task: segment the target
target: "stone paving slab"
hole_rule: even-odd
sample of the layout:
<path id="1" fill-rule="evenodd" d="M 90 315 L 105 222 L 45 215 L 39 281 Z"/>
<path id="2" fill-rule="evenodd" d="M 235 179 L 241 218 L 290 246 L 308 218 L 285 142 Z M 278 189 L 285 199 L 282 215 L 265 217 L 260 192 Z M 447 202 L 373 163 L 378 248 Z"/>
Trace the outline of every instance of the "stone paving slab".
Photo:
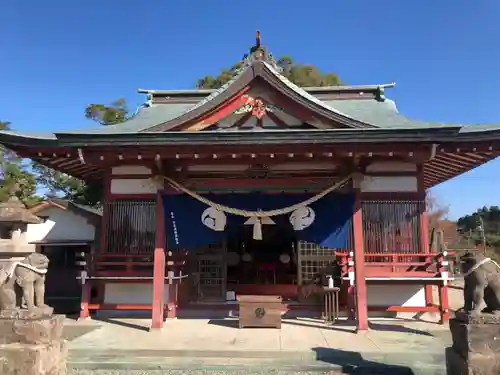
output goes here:
<path id="1" fill-rule="evenodd" d="M 146 320 L 121 319 L 113 321 L 86 323 L 86 326 L 92 325 L 94 329 L 88 331 L 70 341 L 69 349 L 105 350 L 109 349 L 118 350 L 175 350 L 179 351 L 194 350 L 205 351 L 215 349 L 222 351 L 301 351 L 322 348 L 360 352 L 382 352 L 386 351 L 411 352 L 418 351 L 431 352 L 444 349 L 449 340 L 448 333 L 439 326 L 417 322 L 372 322 L 371 330 L 365 333 L 355 333 L 355 329 L 350 323 L 340 321 L 338 325 L 327 326 L 316 320 L 284 320 L 281 329 L 235 329 L 235 320 L 222 320 L 212 321 L 199 319 L 193 320 L 177 320 L 169 321 L 162 332 L 148 332 Z"/>
<path id="2" fill-rule="evenodd" d="M 67 336 L 70 341 L 69 367 L 84 370 L 96 370 L 96 363 L 99 370 L 170 370 L 180 368 L 187 371 L 212 370 L 221 373 L 243 370 L 250 374 L 265 373 L 270 369 L 288 369 L 290 373 L 305 371 L 358 374 L 396 373 L 431 375 L 444 373 L 444 349 L 451 343 L 447 327 L 415 321 L 372 321 L 368 332 L 356 333 L 353 325 L 345 320 L 334 326 L 325 326 L 320 320 L 305 319 L 284 320 L 281 329 L 237 329 L 237 320 L 223 320 L 181 319 L 169 321 L 162 332 L 148 332 L 149 320 L 131 319 L 120 319 L 105 321 L 88 321 L 81 324 L 69 323 L 67 327 Z"/>

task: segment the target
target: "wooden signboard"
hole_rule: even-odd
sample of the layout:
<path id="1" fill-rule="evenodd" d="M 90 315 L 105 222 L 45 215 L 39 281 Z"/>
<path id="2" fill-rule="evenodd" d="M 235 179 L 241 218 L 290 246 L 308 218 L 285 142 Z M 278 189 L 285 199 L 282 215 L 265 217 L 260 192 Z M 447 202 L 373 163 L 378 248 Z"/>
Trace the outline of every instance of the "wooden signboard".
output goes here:
<path id="1" fill-rule="evenodd" d="M 265 327 L 274 328 L 281 328 L 281 316 L 282 300 L 281 296 L 243 295 L 239 297 L 239 328 L 250 327 L 267 328 Z"/>

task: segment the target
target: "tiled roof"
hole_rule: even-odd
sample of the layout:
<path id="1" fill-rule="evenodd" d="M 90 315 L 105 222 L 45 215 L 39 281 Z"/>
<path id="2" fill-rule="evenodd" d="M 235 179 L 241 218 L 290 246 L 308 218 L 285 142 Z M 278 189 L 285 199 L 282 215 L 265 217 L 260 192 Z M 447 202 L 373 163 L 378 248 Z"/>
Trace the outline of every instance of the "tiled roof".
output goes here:
<path id="1" fill-rule="evenodd" d="M 347 116 L 352 117 L 364 122 L 367 122 L 381 128 L 407 128 L 420 127 L 424 128 L 450 126 L 461 126 L 456 124 L 448 123 L 432 122 L 410 119 L 401 114 L 398 110 L 394 101 L 387 99 L 385 101 L 369 100 L 339 100 L 325 101 L 324 103 L 329 106 L 334 107 L 343 113 Z"/>
<path id="2" fill-rule="evenodd" d="M 78 204 L 70 201 L 66 199 L 56 197 L 52 197 L 51 196 L 50 201 L 54 202 L 54 203 L 67 208 L 71 208 L 72 207 L 77 209 L 78 210 L 82 210 L 91 214 L 97 215 L 98 216 L 102 216 L 103 212 L 103 211 L 102 207 L 92 207 L 88 205 Z"/>
<path id="3" fill-rule="evenodd" d="M 61 132 L 58 133 L 71 134 L 103 134 L 126 133 L 134 133 L 148 128 L 152 126 L 158 125 L 177 117 L 193 107 L 197 103 L 172 103 L 170 104 L 155 104 L 149 107 L 144 107 L 139 110 L 135 116 L 124 122 L 119 124 L 102 126 L 102 125 L 86 128 Z"/>
<path id="4" fill-rule="evenodd" d="M 493 130 L 499 130 L 500 124 L 493 124 L 463 125 L 451 123 L 436 122 L 432 122 L 410 119 L 399 112 L 394 101 L 387 99 L 385 101 L 369 100 L 329 100 L 321 101 L 313 96 L 315 101 L 321 102 L 323 105 L 344 116 L 368 123 L 380 128 L 423 128 L 457 126 L 463 126 L 462 132 L 469 132 Z M 184 103 L 156 104 L 150 107 L 143 108 L 131 119 L 123 123 L 115 125 L 102 126 L 63 132 L 71 134 L 98 134 L 133 133 L 141 131 L 146 131 L 150 127 L 158 125 L 180 116 L 190 110 L 212 99 L 213 94 L 197 103 Z M 308 96 L 312 96 L 302 89 Z"/>
<path id="5" fill-rule="evenodd" d="M 366 124 L 366 128 L 370 127 L 387 129 L 422 128 L 462 127 L 461 133 L 465 133 L 494 130 L 500 130 L 500 124 L 472 125 L 465 125 L 423 121 L 410 119 L 399 113 L 393 100 L 359 99 L 321 100 L 307 91 L 315 92 L 321 88 L 310 88 L 306 89 L 299 87 L 278 72 L 269 63 L 264 62 L 262 67 L 284 85 L 296 93 L 306 101 L 313 104 L 325 113 L 330 113 L 340 119 L 348 119 L 351 123 Z M 126 134 L 153 131 L 157 131 L 156 127 L 175 120 L 181 121 L 181 117 L 191 113 L 213 101 L 215 103 L 216 99 L 224 93 L 244 75 L 253 65 L 245 65 L 236 77 L 217 90 L 203 90 L 208 95 L 198 102 L 184 103 L 180 102 L 164 103 L 154 103 L 149 106 L 142 107 L 133 117 L 120 124 L 103 126 L 95 126 L 81 129 L 58 132 L 54 134 L 21 134 L 13 132 L 3 131 L 1 133 L 5 139 L 14 138 L 36 138 L 42 141 L 54 140 L 59 135 L 99 135 Z M 371 85 L 373 86 L 359 86 L 359 88 L 372 89 L 380 88 L 384 86 Z M 356 88 L 352 86 L 339 87 L 339 91 L 352 90 Z"/>

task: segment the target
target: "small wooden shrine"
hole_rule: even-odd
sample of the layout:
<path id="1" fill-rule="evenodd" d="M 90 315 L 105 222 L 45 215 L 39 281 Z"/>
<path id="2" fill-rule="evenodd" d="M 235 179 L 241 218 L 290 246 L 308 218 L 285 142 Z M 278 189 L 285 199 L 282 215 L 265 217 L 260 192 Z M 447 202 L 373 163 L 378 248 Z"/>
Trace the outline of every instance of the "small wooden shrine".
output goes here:
<path id="1" fill-rule="evenodd" d="M 49 134 L 42 136 L 0 131 L 0 142 L 23 156 L 87 181 L 103 183 L 103 217 L 98 250 L 88 254 L 83 272 L 81 317 L 88 317 L 91 310 L 152 310 L 152 328 L 162 328 L 165 314 L 170 317 L 233 309 L 237 295 L 280 295 L 283 309 L 299 314 L 322 307 L 314 297 L 313 279 L 336 261 L 340 268 L 335 283 L 341 285 L 340 307 L 356 320 L 360 330 L 367 329 L 368 312 L 440 312 L 443 323 L 449 317 L 447 292 L 450 276 L 447 254 L 430 248 L 425 190 L 496 158 L 500 149 L 500 126 L 432 123 L 407 119 L 384 93 L 395 84 L 300 88 L 285 78 L 269 52 L 258 43 L 242 63 L 241 70 L 235 78 L 217 90 L 138 90 L 148 98 L 137 114 L 122 124 Z M 432 300 L 432 287 L 439 288 L 439 301 Z"/>

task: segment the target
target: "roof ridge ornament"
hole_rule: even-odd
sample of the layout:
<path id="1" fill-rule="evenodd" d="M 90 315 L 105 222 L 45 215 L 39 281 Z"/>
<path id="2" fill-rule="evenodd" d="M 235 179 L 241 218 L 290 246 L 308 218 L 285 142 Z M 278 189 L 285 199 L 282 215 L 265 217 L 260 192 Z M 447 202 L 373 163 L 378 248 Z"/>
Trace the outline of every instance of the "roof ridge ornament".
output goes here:
<path id="1" fill-rule="evenodd" d="M 260 30 L 256 30 L 256 42 L 254 46 L 250 48 L 249 54 L 244 54 L 242 61 L 242 65 L 241 69 L 244 69 L 250 66 L 255 62 L 260 61 L 264 62 L 270 65 L 274 69 L 278 72 L 282 72 L 283 70 L 276 62 L 272 54 L 268 51 L 266 47 L 262 46 L 261 41 L 261 34 Z"/>
<path id="2" fill-rule="evenodd" d="M 378 85 L 377 88 L 376 95 L 375 93 L 376 99 L 376 100 L 380 102 L 384 102 L 386 100 L 385 91 L 385 87 L 382 85 Z"/>

